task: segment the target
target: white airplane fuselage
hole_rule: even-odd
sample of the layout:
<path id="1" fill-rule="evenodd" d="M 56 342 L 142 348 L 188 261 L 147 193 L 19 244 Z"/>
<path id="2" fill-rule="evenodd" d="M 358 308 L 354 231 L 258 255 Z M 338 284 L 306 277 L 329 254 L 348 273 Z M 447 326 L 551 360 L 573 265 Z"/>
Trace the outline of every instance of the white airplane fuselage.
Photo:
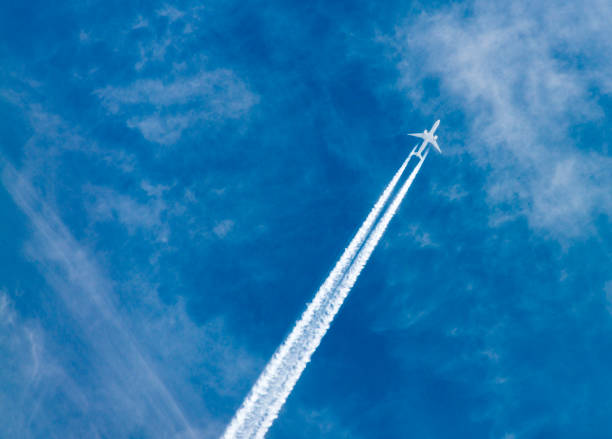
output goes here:
<path id="1" fill-rule="evenodd" d="M 435 133 L 440 123 L 440 120 L 437 120 L 432 127 L 430 131 L 426 130 L 422 133 L 408 134 L 411 136 L 417 137 L 423 139 L 423 141 L 419 147 L 415 149 L 415 154 L 422 158 L 424 152 L 427 146 L 431 144 L 437 151 L 441 153 L 441 149 L 437 143 L 437 139 L 438 137 Z"/>

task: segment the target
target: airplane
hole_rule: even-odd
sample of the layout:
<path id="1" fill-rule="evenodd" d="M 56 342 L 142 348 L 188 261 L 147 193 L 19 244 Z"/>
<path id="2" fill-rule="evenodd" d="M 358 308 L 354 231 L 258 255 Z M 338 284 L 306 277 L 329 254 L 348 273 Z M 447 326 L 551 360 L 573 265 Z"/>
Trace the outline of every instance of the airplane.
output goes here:
<path id="1" fill-rule="evenodd" d="M 418 152 L 422 153 L 427 145 L 428 144 L 432 144 L 439 153 L 443 153 L 442 152 L 437 142 L 438 136 L 434 135 L 436 130 L 440 123 L 440 120 L 437 120 L 432 127 L 430 131 L 425 130 L 423 133 L 413 133 L 407 135 L 417 137 L 423 139 L 423 141 L 420 147 Z"/>

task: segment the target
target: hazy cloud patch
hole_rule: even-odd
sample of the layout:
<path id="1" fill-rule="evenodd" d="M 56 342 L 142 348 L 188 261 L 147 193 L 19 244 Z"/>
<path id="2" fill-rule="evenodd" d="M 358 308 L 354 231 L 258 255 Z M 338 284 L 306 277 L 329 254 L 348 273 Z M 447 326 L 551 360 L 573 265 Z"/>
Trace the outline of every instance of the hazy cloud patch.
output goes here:
<path id="1" fill-rule="evenodd" d="M 86 381 L 72 384 L 61 377 L 48 383 L 67 401 L 65 409 L 71 411 L 71 426 L 94 436 L 126 436 L 137 430 L 152 435 L 163 435 L 175 437 L 194 437 L 206 430 L 212 436 L 220 434 L 222 425 L 206 408 L 200 394 L 191 386 L 191 379 L 197 379 L 214 396 L 225 394 L 254 367 L 254 361 L 247 353 L 237 349 L 221 320 L 213 320 L 205 326 L 197 326 L 189 319 L 181 302 L 168 306 L 159 300 L 155 286 L 136 278 L 128 284 L 118 284 L 106 276 L 104 269 L 89 250 L 75 239 L 55 211 L 39 195 L 25 176 L 6 164 L 2 174 L 2 181 L 15 202 L 31 223 L 33 233 L 25 248 L 27 257 L 37 268 L 70 317 L 66 323 L 84 346 L 78 358 L 64 358 L 68 363 L 91 364 Z M 22 339 L 29 348 L 20 350 L 23 358 L 14 359 L 20 370 L 28 370 L 27 363 L 36 375 L 41 368 L 40 344 L 32 332 L 24 331 Z M 102 197 L 108 205 L 100 210 L 116 214 L 123 209 L 135 208 L 131 200 L 102 191 Z M 0 296 L 0 324 L 14 324 L 16 319 L 6 299 Z M 52 420 L 40 418 L 35 424 L 23 427 L 20 431 L 59 431 L 57 426 L 52 427 Z M 139 226 L 150 225 L 145 218 L 148 210 L 142 207 L 142 212 L 122 219 Z M 56 392 L 40 395 L 40 402 L 46 413 L 51 413 Z M 164 188 L 143 183 L 143 189 L 150 194 L 163 193 Z M 7 382 L 20 386 L 25 380 L 6 377 Z M 240 359 L 239 364 L 228 359 Z M 96 406 L 93 414 L 89 409 Z"/>
<path id="2" fill-rule="evenodd" d="M 233 229 L 234 225 L 234 221 L 227 219 L 222 221 L 221 221 L 214 226 L 213 231 L 217 237 L 222 238 L 223 238 Z"/>
<path id="3" fill-rule="evenodd" d="M 533 228 L 563 239 L 591 233 L 590 221 L 599 212 L 612 215 L 612 196 L 608 188 L 612 186 L 612 160 L 601 147 L 588 152 L 577 149 L 570 130 L 580 124 L 590 123 L 596 126 L 603 119 L 603 111 L 591 97 L 590 88 L 596 86 L 605 87 L 605 80 L 612 74 L 611 51 L 612 30 L 602 24 L 612 18 L 612 8 L 605 2 L 590 1 L 588 5 L 568 5 L 557 9 L 553 6 L 544 8 L 518 0 L 502 7 L 477 0 L 466 17 L 466 6 L 449 6 L 401 27 L 389 42 L 396 49 L 400 59 L 399 68 L 402 73 L 401 87 L 407 90 L 415 102 L 424 99 L 422 84 L 425 79 L 438 78 L 447 100 L 433 97 L 423 104 L 430 111 L 443 111 L 434 108 L 459 105 L 467 115 L 468 129 L 465 146 L 479 164 L 490 171 L 486 188 L 493 210 L 501 203 L 510 204 L 516 214 L 525 215 Z M 583 71 L 556 56 L 558 46 L 570 46 L 577 56 L 585 56 L 593 62 Z M 597 56 L 590 51 L 593 42 L 604 51 Z"/>
<path id="4" fill-rule="evenodd" d="M 249 90 L 245 83 L 230 71 L 225 69 L 205 71 L 190 77 L 178 77 L 167 82 L 157 79 L 148 79 L 138 80 L 126 87 L 107 86 L 94 92 L 100 99 L 102 104 L 112 114 L 121 114 L 126 117 L 126 124 L 131 128 L 138 129 L 147 140 L 166 145 L 175 143 L 185 129 L 199 122 L 219 122 L 225 119 L 237 119 L 245 115 L 258 101 L 258 97 Z"/>
<path id="5" fill-rule="evenodd" d="M 91 186 L 86 188 L 86 192 L 93 197 L 93 201 L 87 206 L 90 217 L 95 221 L 117 221 L 124 225 L 131 235 L 138 229 L 153 233 L 156 237 L 157 241 L 164 242 L 168 241 L 169 229 L 162 217 L 168 207 L 162 196 L 163 192 L 147 183 L 142 183 L 142 189 L 147 193 L 148 198 L 145 202 L 141 202 L 129 195 L 119 193 L 110 188 L 96 187 Z"/>
<path id="6" fill-rule="evenodd" d="M 424 230 L 422 226 L 415 224 L 410 224 L 405 231 L 399 233 L 399 236 L 412 239 L 418 246 L 422 248 L 427 247 L 437 247 L 438 245 L 432 237 L 429 231 Z"/>

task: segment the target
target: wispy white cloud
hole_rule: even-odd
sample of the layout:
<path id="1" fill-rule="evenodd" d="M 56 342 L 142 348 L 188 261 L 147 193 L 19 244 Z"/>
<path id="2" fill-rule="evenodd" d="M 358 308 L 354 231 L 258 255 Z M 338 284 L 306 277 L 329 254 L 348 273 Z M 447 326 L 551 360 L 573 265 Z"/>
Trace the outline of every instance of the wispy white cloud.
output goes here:
<path id="1" fill-rule="evenodd" d="M 131 235 L 137 230 L 141 230 L 153 233 L 158 241 L 167 243 L 169 236 L 169 228 L 163 217 L 169 207 L 163 197 L 163 193 L 166 187 L 152 186 L 147 182 L 141 182 L 141 190 L 147 194 L 146 201 L 140 202 L 130 195 L 119 193 L 111 188 L 88 186 L 84 190 L 93 197 L 93 201 L 86 206 L 91 219 L 96 222 L 113 222 L 117 221 L 125 226 Z"/>
<path id="2" fill-rule="evenodd" d="M 119 82 L 102 78 L 93 92 L 110 114 L 124 118 L 126 125 L 140 132 L 144 138 L 152 142 L 167 145 L 176 143 L 186 129 L 204 123 L 209 130 L 213 126 L 212 122 L 242 118 L 259 99 L 256 93 L 250 89 L 242 75 L 223 65 L 216 65 L 204 54 L 191 51 L 195 37 L 194 30 L 215 16 L 210 4 L 205 8 L 199 5 L 183 8 L 176 5 L 165 4 L 131 17 L 124 17 L 109 25 L 88 30 L 89 40 L 101 42 L 115 52 L 128 54 L 133 63 L 129 82 Z"/>
<path id="3" fill-rule="evenodd" d="M 234 221 L 227 219 L 222 221 L 221 221 L 213 228 L 213 232 L 220 238 L 224 238 L 231 231 L 234 226 Z"/>
<path id="4" fill-rule="evenodd" d="M 177 77 L 168 82 L 157 79 L 147 79 L 139 80 L 126 87 L 108 86 L 95 91 L 104 106 L 112 113 L 121 113 L 125 115 L 129 127 L 138 129 L 147 140 L 163 144 L 171 144 L 177 141 L 185 129 L 198 122 L 215 121 L 241 118 L 258 101 L 258 97 L 249 90 L 245 83 L 228 70 L 220 69 L 211 71 L 204 71 L 190 77 Z"/>
<path id="5" fill-rule="evenodd" d="M 608 189 L 612 184 L 612 161 L 601 145 L 589 145 L 589 152 L 579 149 L 579 144 L 571 135 L 571 128 L 588 122 L 596 131 L 603 120 L 603 111 L 591 96 L 591 87 L 606 89 L 612 70 L 610 61 L 612 32 L 606 24 L 612 17 L 612 8 L 608 2 L 592 1 L 582 4 L 547 6 L 517 0 L 503 5 L 476 1 L 467 6 L 449 6 L 429 15 L 424 14 L 402 27 L 390 41 L 399 52 L 403 86 L 416 102 L 422 99 L 420 81 L 425 78 L 439 78 L 443 97 L 422 104 L 425 111 L 445 112 L 441 105 L 449 107 L 460 106 L 467 117 L 469 132 L 455 135 L 453 141 L 463 143 L 479 164 L 489 170 L 487 192 L 493 208 L 492 224 L 500 222 L 500 214 L 508 220 L 524 214 L 533 228 L 563 239 L 591 233 L 590 222 L 596 212 L 612 214 L 612 194 Z M 570 56 L 583 57 L 591 61 L 584 70 L 557 56 L 561 47 L 571 47 Z M 511 212 L 496 213 L 496 205 L 512 205 Z M 602 51 L 593 55 L 592 45 Z"/>
<path id="6" fill-rule="evenodd" d="M 28 255 L 40 268 L 47 281 L 60 296 L 74 319 L 78 322 L 79 329 L 91 345 L 99 358 L 99 373 L 104 373 L 107 389 L 118 389 L 112 392 L 113 406 L 124 408 L 134 414 L 143 409 L 155 416 L 164 416 L 156 427 L 170 435 L 178 431 L 191 431 L 192 427 L 175 399 L 156 373 L 150 361 L 140 349 L 132 334 L 126 330 L 111 293 L 113 289 L 112 284 L 102 273 L 86 250 L 80 247 L 60 219 L 37 195 L 27 180 L 8 164 L 3 170 L 2 181 L 16 203 L 32 223 L 36 236 L 28 245 Z M 122 394 L 120 388 L 129 389 L 130 393 Z M 140 400 L 149 401 L 142 406 Z"/>
<path id="7" fill-rule="evenodd" d="M 174 7 L 169 5 L 165 5 L 164 7 L 156 11 L 157 15 L 161 16 L 166 17 L 172 22 L 177 20 L 183 17 L 186 14 L 182 11 L 181 11 Z"/>
<path id="8" fill-rule="evenodd" d="M 26 419 L 14 425 L 22 437 L 61 434 L 62 428 L 49 419 L 54 398 L 67 398 L 69 402 L 71 430 L 78 429 L 93 437 L 124 437 L 135 431 L 145 432 L 149 436 L 186 437 L 216 437 L 224 426 L 207 409 L 201 396 L 191 384 L 193 378 L 206 385 L 206 391 L 221 397 L 228 395 L 254 366 L 254 360 L 246 352 L 236 349 L 220 316 L 199 327 L 191 321 L 182 302 L 167 306 L 159 300 L 155 286 L 139 278 L 136 272 L 127 284 L 118 284 L 110 280 L 92 252 L 77 241 L 52 207 L 44 201 L 25 175 L 6 163 L 2 173 L 2 182 L 18 206 L 29 220 L 33 234 L 25 247 L 27 257 L 38 269 L 63 307 L 55 311 L 66 316 L 66 330 L 82 342 L 82 351 L 76 358 L 62 357 L 57 360 L 89 368 L 87 380 L 76 383 L 70 380 L 59 365 L 28 393 L 27 401 L 44 411 L 44 416 L 39 416 L 29 425 Z M 16 369 L 35 377 L 39 376 L 43 363 L 47 369 L 51 363 L 43 359 L 40 339 L 35 331 L 23 329 L 20 338 L 27 348 L 20 347 L 20 357 L 14 357 Z M 0 315 L 2 322 L 15 325 L 16 318 L 3 295 L 0 299 Z M 141 188 L 151 197 L 159 196 L 165 192 L 164 187 L 143 183 Z M 121 218 L 135 227 L 150 226 L 141 215 Z M 22 387 L 26 380 L 5 375 L 3 383 Z M 133 202 L 109 206 L 111 212 L 133 208 Z M 132 299 L 127 302 L 120 298 L 118 290 Z M 19 389 L 10 395 L 20 394 Z"/>
<path id="9" fill-rule="evenodd" d="M 432 193 L 438 196 L 441 196 L 452 202 L 461 200 L 470 194 L 459 184 L 455 184 L 449 187 L 441 187 L 441 188 L 434 186 L 432 189 Z"/>
<path id="10" fill-rule="evenodd" d="M 133 30 L 143 28 L 148 26 L 149 25 L 148 21 L 141 16 L 138 16 L 135 22 L 131 28 Z"/>
<path id="11" fill-rule="evenodd" d="M 48 111 L 27 92 L 0 88 L 0 98 L 15 106 L 15 111 L 22 114 L 27 123 L 27 129 L 31 131 L 31 135 L 23 146 L 23 151 L 26 158 L 27 165 L 32 168 L 45 167 L 48 174 L 52 174 L 55 170 L 56 163 L 61 160 L 63 154 L 78 151 L 96 159 L 107 165 L 125 172 L 132 172 L 136 164 L 136 158 L 131 152 L 123 149 L 116 149 L 109 145 L 100 146 L 97 142 L 87 139 L 78 127 L 72 126 L 55 113 Z M 23 88 L 23 84 L 14 85 L 15 89 Z M 28 85 L 33 81 L 23 79 Z M 40 83 L 36 84 L 36 88 L 41 87 Z M 30 169 L 23 172 L 30 173 Z M 38 177 L 42 177 L 39 172 Z"/>
<path id="12" fill-rule="evenodd" d="M 0 290 L 0 356 L 3 360 L 3 366 L 0 370 L 0 380 L 3 390 L 0 394 L 0 408 L 3 420 L 0 432 L 7 437 L 36 437 L 34 433 L 37 429 L 33 424 L 33 418 L 41 419 L 52 418 L 51 413 L 41 412 L 42 399 L 57 396 L 57 387 L 60 382 L 68 389 L 75 385 L 47 350 L 44 331 L 37 321 L 23 318 L 15 309 L 10 295 L 5 290 Z M 78 392 L 72 392 L 72 398 L 79 399 Z"/>
<path id="13" fill-rule="evenodd" d="M 438 245 L 434 240 L 431 235 L 431 233 L 422 228 L 424 227 L 414 224 L 408 226 L 407 230 L 399 233 L 399 237 L 408 237 L 417 244 L 421 247 L 437 247 Z"/>
<path id="14" fill-rule="evenodd" d="M 19 366 L 11 369 L 25 377 L 24 382 L 36 381 L 41 373 L 42 339 L 42 335 L 39 328 L 35 327 L 34 323 L 26 323 L 19 317 L 12 304 L 11 298 L 6 291 L 0 290 L 0 325 L 3 329 L 0 339 L 0 344 L 1 348 L 11 350 L 15 349 L 20 351 L 10 356 L 2 356 L 6 359 L 12 358 Z M 15 356 L 22 357 L 20 361 L 15 361 Z M 10 369 L 4 368 L 6 372 Z"/>
<path id="15" fill-rule="evenodd" d="M 10 395 L 24 394 L 23 412 L 29 419 L 15 418 L 15 422 L 0 429 L 0 435 L 15 430 L 20 437 L 51 437 L 78 430 L 90 437 L 125 437 L 136 432 L 149 436 L 186 437 L 218 437 L 225 425 L 208 411 L 206 398 L 235 398 L 234 389 L 240 389 L 258 362 L 235 342 L 222 316 L 209 315 L 199 324 L 193 323 L 180 297 L 172 303 L 163 303 L 158 296 L 158 285 L 144 274 L 138 265 L 121 268 L 120 280 L 112 280 L 109 274 L 112 264 L 107 253 L 80 241 L 84 230 L 72 232 L 59 211 L 68 216 L 84 214 L 86 235 L 95 233 L 95 223 L 101 221 L 122 224 L 130 234 L 138 231 L 155 236 L 165 249 L 170 228 L 169 217 L 183 217 L 186 208 L 196 200 L 192 191 L 175 199 L 171 195 L 172 185 L 155 184 L 143 177 L 132 191 L 91 184 L 89 179 L 78 180 L 67 191 L 85 193 L 84 206 L 77 202 L 68 213 L 59 209 L 65 187 L 62 173 L 57 171 L 74 157 L 101 164 L 119 175 L 140 173 L 136 158 L 125 151 L 100 146 L 77 126 L 73 126 L 32 100 L 28 93 L 3 90 L 2 97 L 15 105 L 15 111 L 23 115 L 31 135 L 24 146 L 21 169 L 17 170 L 5 160 L 1 160 L 2 183 L 28 221 L 31 236 L 24 244 L 24 255 L 42 275 L 53 301 L 53 316 L 41 311 L 41 317 L 61 326 L 63 334 L 69 334 L 79 346 L 78 352 L 72 352 L 66 345 L 49 343 L 37 325 L 26 322 L 20 333 L 20 355 L 12 355 L 14 368 L 37 378 L 28 390 L 26 378 L 0 374 L 0 385 L 14 387 Z M 63 416 L 53 405 L 58 398 L 65 400 L 65 422 L 57 424 L 52 416 Z M 15 320 L 16 315 L 2 298 L 0 305 L 4 321 Z M 68 368 L 87 368 L 88 374 L 72 377 Z M 215 223 L 212 217 L 205 234 L 211 238 Z M 8 407 L 9 402 L 0 399 L 2 406 Z"/>
<path id="16" fill-rule="evenodd" d="M 216 107 L 223 114 L 242 111 L 250 101 L 249 97 L 245 100 L 235 98 L 243 98 L 248 92 L 245 85 L 229 70 L 216 70 L 211 72 L 202 72 L 192 77 L 176 79 L 172 82 L 168 83 L 155 79 L 138 80 L 127 87 L 116 87 L 108 86 L 95 92 L 109 110 L 114 113 L 118 111 L 121 105 L 134 104 L 149 104 L 156 107 L 161 107 L 198 102 L 203 99 L 207 101 L 203 105 Z"/>
<path id="17" fill-rule="evenodd" d="M 339 420 L 333 408 L 327 407 L 305 407 L 303 406 L 298 409 L 299 422 L 293 422 L 301 428 L 300 432 L 308 437 L 323 437 L 346 438 L 356 438 L 361 436 L 356 432 L 349 428 Z"/>

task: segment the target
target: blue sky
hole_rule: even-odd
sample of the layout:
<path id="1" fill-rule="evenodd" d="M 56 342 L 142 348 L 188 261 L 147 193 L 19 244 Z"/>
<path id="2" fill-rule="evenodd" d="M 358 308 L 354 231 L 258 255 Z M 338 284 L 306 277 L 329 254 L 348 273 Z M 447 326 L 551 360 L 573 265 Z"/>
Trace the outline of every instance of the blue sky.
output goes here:
<path id="1" fill-rule="evenodd" d="M 610 437 L 612 338 L 612 160 L 610 152 L 612 112 L 612 4 L 594 0 L 579 5 L 562 2 L 376 2 L 141 2 L 0 2 L 0 212 L 0 436 L 11 438 L 169 438 L 218 438 L 269 358 L 322 282 L 380 193 L 413 145 L 403 134 L 427 129 L 436 118 L 443 119 L 438 132 L 444 155 L 431 155 L 348 299 L 270 431 L 269 438 L 484 437 L 496 439 Z"/>

